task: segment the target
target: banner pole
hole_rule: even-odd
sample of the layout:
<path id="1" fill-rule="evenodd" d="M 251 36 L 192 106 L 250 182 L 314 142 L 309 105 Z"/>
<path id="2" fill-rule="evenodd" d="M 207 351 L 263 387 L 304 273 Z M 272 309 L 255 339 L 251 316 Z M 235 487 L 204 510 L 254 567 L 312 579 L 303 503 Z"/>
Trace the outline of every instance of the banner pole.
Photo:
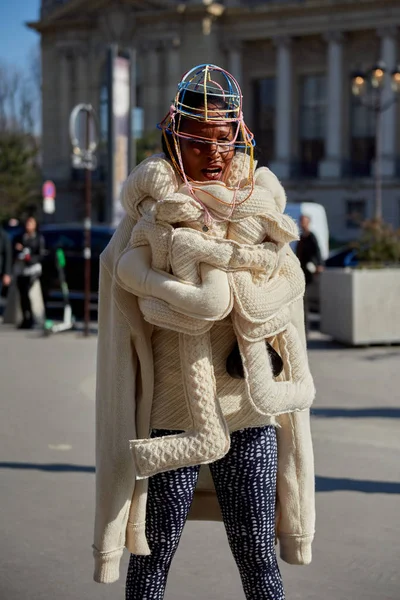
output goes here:
<path id="1" fill-rule="evenodd" d="M 84 333 L 85 337 L 89 337 L 90 327 L 90 307 L 91 285 L 91 223 L 92 201 L 92 181 L 91 170 L 88 165 L 85 170 L 85 210 L 84 233 L 84 253 L 85 265 L 84 300 Z M 88 109 L 86 112 L 86 148 L 89 152 L 90 144 L 90 113 Z"/>

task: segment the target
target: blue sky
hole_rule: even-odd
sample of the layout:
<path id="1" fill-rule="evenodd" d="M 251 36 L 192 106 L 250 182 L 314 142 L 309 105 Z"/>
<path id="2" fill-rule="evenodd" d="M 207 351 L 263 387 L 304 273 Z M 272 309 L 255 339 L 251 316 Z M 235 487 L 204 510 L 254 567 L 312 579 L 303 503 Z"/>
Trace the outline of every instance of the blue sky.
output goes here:
<path id="1" fill-rule="evenodd" d="M 39 41 L 39 35 L 25 26 L 25 22 L 38 20 L 40 7 L 40 0 L 0 0 L 0 62 L 10 63 L 23 69 L 29 69 L 29 54 Z"/>

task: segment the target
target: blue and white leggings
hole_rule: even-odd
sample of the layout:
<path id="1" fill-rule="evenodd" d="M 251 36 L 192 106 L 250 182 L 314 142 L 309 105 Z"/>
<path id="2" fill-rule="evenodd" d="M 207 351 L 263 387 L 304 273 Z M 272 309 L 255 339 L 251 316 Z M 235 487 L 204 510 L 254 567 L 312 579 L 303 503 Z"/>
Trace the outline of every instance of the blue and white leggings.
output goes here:
<path id="1" fill-rule="evenodd" d="M 216 490 L 231 550 L 239 570 L 246 600 L 284 600 L 285 596 L 275 551 L 275 514 L 277 459 L 276 431 L 272 425 L 260 428 L 249 428 L 231 433 L 231 449 L 223 459 L 209 465 Z M 151 552 L 149 556 L 131 555 L 126 582 L 126 600 L 163 600 L 167 578 L 172 559 L 176 551 L 192 500 L 199 472 L 199 466 L 182 468 L 152 476 L 149 481 L 146 521 L 146 533 Z M 169 434 L 173 432 L 155 431 L 156 436 Z"/>

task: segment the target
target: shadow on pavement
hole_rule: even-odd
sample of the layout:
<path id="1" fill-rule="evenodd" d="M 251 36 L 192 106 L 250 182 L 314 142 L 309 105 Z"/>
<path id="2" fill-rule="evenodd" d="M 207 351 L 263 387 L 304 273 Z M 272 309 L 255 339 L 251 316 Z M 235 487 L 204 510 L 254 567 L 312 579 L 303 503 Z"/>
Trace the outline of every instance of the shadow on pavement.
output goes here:
<path id="1" fill-rule="evenodd" d="M 316 476 L 316 492 L 353 491 L 367 493 L 394 494 L 400 494 L 400 483 L 396 482 L 390 482 L 366 480 L 360 480 L 345 478 L 340 478 Z"/>
<path id="2" fill-rule="evenodd" d="M 357 409 L 335 408 L 311 408 L 311 415 L 315 417 L 334 418 L 385 418 L 396 419 L 400 418 L 400 408 L 388 407 L 381 407 L 377 408 L 363 408 Z"/>
<path id="3" fill-rule="evenodd" d="M 0 462 L 0 469 L 34 470 L 37 470 L 49 472 L 74 472 L 91 473 L 95 473 L 95 467 L 93 466 L 78 465 L 62 463 L 46 464 L 27 463 L 21 462 Z"/>
<path id="4" fill-rule="evenodd" d="M 345 478 L 340 478 L 316 476 L 316 492 L 353 491 L 368 493 L 395 494 L 400 494 L 400 483 L 368 480 L 360 480 Z M 59 472 L 61 473 L 70 472 L 95 473 L 95 466 L 90 466 L 58 463 L 49 464 L 45 464 L 10 462 L 0 462 L 0 469 L 37 470 L 48 472 Z"/>
<path id="5" fill-rule="evenodd" d="M 368 355 L 370 356 L 365 357 L 365 360 L 372 361 L 385 360 L 389 358 L 398 357 L 400 357 L 400 349 L 398 350 L 393 350 L 389 352 L 381 353 L 373 355 Z"/>
<path id="6" fill-rule="evenodd" d="M 342 351 L 351 350 L 382 349 L 385 351 L 363 357 L 366 360 L 371 361 L 386 360 L 386 359 L 400 356 L 400 351 L 399 344 L 395 343 L 381 343 L 353 345 L 342 343 L 332 339 L 328 336 L 322 335 L 322 337 L 307 337 L 307 348 L 312 351 L 319 350 L 344 350 Z M 388 347 L 392 348 L 394 349 L 388 352 Z"/>

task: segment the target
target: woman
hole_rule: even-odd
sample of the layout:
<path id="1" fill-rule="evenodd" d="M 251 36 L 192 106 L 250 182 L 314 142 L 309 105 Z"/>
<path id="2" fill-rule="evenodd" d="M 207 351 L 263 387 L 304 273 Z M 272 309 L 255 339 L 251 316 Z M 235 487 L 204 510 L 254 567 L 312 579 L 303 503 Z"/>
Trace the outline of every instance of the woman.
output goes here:
<path id="1" fill-rule="evenodd" d="M 32 216 L 26 220 L 23 234 L 16 238 L 15 249 L 17 253 L 16 258 L 17 274 L 17 284 L 20 296 L 20 302 L 23 319 L 19 327 L 21 329 L 31 329 L 34 325 L 34 320 L 29 293 L 34 282 L 41 276 L 42 270 L 41 262 L 45 252 L 45 242 L 43 236 L 39 235 L 37 220 Z"/>
<path id="2" fill-rule="evenodd" d="M 229 73 L 212 65 L 199 65 L 184 76 L 168 114 L 161 123 L 164 154 L 147 159 L 130 174 L 121 198 L 127 213 L 101 259 L 97 403 L 97 505 L 94 548 L 96 581 L 107 583 L 118 579 L 120 559 L 125 545 L 131 553 L 126 590 L 126 600 L 163 599 L 168 571 L 190 508 L 192 518 L 223 518 L 231 549 L 240 572 L 246 599 L 283 599 L 284 593 L 274 547 L 277 534 L 282 559 L 294 564 L 309 564 L 314 530 L 314 492 L 313 459 L 308 410 L 315 393 L 306 357 L 302 305 L 305 279 L 288 243 L 298 236 L 294 223 L 283 213 L 286 198 L 280 184 L 267 168 L 255 169 L 252 135 L 243 122 L 241 89 Z"/>

